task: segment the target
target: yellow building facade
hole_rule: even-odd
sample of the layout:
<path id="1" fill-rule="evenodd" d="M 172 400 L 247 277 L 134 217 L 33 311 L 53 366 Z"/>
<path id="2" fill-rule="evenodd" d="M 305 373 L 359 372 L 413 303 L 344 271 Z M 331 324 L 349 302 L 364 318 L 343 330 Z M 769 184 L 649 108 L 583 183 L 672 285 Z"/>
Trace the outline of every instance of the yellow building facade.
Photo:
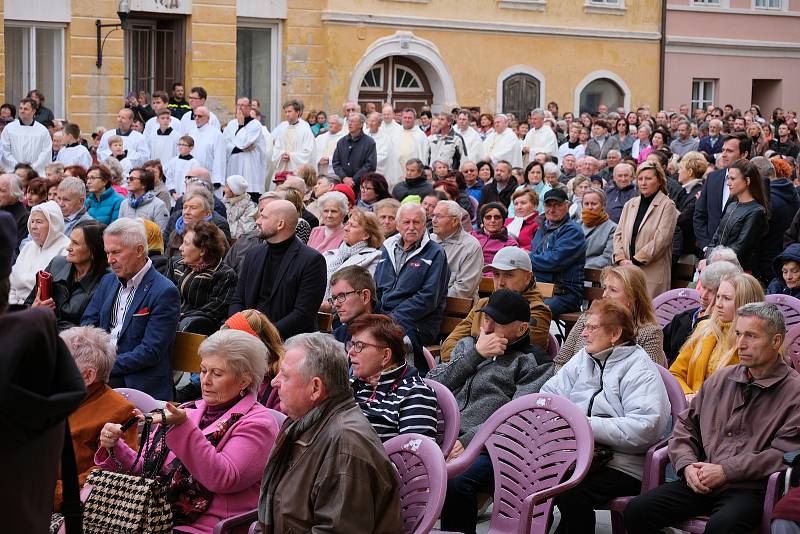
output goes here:
<path id="1" fill-rule="evenodd" d="M 110 126 L 128 91 L 170 90 L 172 82 L 204 86 L 209 94 L 208 106 L 224 120 L 231 118 L 237 93 L 258 98 L 270 126 L 280 121 L 280 102 L 289 97 L 301 98 L 309 109 L 339 112 L 344 101 L 391 102 L 397 107 L 430 105 L 434 110 L 468 105 L 491 113 L 503 111 L 521 112 L 556 101 L 561 112 L 595 108 L 600 102 L 611 107 L 658 103 L 660 60 L 661 0 L 122 0 L 0 0 L 3 101 L 15 101 L 34 86 L 43 91 L 54 114 L 78 122 L 84 131 L 99 125 Z M 102 63 L 98 68 L 97 19 L 104 25 L 119 24 L 122 10 L 125 28 L 101 27 Z"/>

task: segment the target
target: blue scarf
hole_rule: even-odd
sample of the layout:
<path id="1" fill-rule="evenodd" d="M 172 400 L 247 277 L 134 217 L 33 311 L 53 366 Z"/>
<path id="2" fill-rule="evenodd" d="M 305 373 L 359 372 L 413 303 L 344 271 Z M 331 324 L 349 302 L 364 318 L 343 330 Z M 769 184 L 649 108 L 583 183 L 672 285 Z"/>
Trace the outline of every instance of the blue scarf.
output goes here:
<path id="1" fill-rule="evenodd" d="M 155 197 L 154 191 L 149 191 L 137 199 L 134 197 L 133 193 L 129 193 L 128 198 L 130 207 L 134 209 L 138 209 L 138 207 L 148 202 Z"/>
<path id="2" fill-rule="evenodd" d="M 175 230 L 179 235 L 183 235 L 186 229 L 185 224 L 184 217 L 181 215 L 177 220 L 175 224 Z M 212 221 L 213 213 L 205 218 L 203 219 L 206 221 Z"/>

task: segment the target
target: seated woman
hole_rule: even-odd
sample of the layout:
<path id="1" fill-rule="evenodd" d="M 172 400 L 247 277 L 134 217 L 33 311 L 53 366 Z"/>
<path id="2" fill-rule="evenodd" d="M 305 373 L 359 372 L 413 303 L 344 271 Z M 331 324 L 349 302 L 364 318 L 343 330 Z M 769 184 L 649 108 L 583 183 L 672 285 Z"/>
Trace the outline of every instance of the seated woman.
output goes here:
<path id="1" fill-rule="evenodd" d="M 382 441 L 406 433 L 418 433 L 435 439 L 437 423 L 436 409 L 437 405 L 435 394 L 423 381 L 417 370 L 405 361 L 404 330 L 388 316 L 373 314 L 362 314 L 348 325 L 348 331 L 352 337 L 345 345 L 351 362 L 352 373 L 351 384 L 356 401 Z"/>
<path id="2" fill-rule="evenodd" d="M 579 217 L 586 241 L 586 254 L 585 269 L 601 269 L 613 263 L 613 238 L 617 225 L 609 217 L 606 211 L 607 194 L 600 188 L 592 187 L 584 192 L 581 199 L 582 209 Z"/>
<path id="3" fill-rule="evenodd" d="M 82 487 L 88 475 L 95 467 L 94 457 L 102 429 L 107 422 L 121 424 L 127 421 L 133 414 L 134 407 L 128 400 L 108 386 L 108 380 L 116 358 L 116 344 L 110 334 L 96 327 L 78 326 L 63 331 L 60 335 L 73 357 L 86 386 L 87 394 L 78 409 L 69 416 L 70 429 L 76 460 L 79 482 Z M 131 448 L 137 447 L 137 428 L 135 424 L 124 433 L 123 440 Z M 62 500 L 62 487 L 60 476 L 56 488 L 54 511 L 60 512 Z"/>
<path id="4" fill-rule="evenodd" d="M 508 216 L 508 211 L 500 202 L 491 202 L 482 206 L 480 210 L 480 230 L 472 230 L 472 235 L 477 238 L 482 247 L 484 259 L 484 265 L 491 264 L 497 252 L 501 249 L 508 246 L 518 246 L 516 239 L 509 235 L 507 228 L 503 225 Z M 485 273 L 484 276 L 491 276 L 491 273 Z"/>
<path id="5" fill-rule="evenodd" d="M 322 196 L 317 202 L 319 208 L 321 213 L 321 225 L 312 229 L 308 242 L 308 246 L 317 250 L 321 253 L 338 248 L 342 242 L 344 235 L 344 220 L 348 213 L 349 209 L 349 202 L 347 198 L 343 193 L 336 191 L 330 191 Z"/>
<path id="6" fill-rule="evenodd" d="M 539 226 L 537 219 L 539 215 L 537 208 L 539 204 L 539 198 L 537 193 L 533 189 L 523 188 L 515 191 L 512 195 L 512 204 L 514 205 L 515 213 L 514 217 L 506 219 L 505 226 L 510 236 L 516 239 L 519 247 L 525 250 L 530 251 L 532 239 L 536 232 Z"/>
<path id="7" fill-rule="evenodd" d="M 167 240 L 165 254 L 169 258 L 179 255 L 184 239 L 184 234 L 196 224 L 201 221 L 207 221 L 211 223 L 214 203 L 213 195 L 204 188 L 198 187 L 193 187 L 186 192 L 183 197 L 182 215 L 177 219 L 174 230 L 169 235 Z"/>
<path id="8" fill-rule="evenodd" d="M 235 330 L 216 332 L 201 343 L 199 350 L 203 399 L 178 407 L 166 404 L 166 444 L 170 451 L 160 471 L 168 487 L 169 502 L 172 506 L 175 533 L 210 534 L 218 521 L 255 509 L 258 501 L 261 478 L 278 431 L 275 419 L 255 398 L 266 371 L 267 350 L 263 343 L 250 334 Z M 120 439 L 120 424 L 107 422 L 100 435 L 100 447 L 95 455 L 95 464 L 106 470 L 118 470 L 120 462 L 123 471 L 142 472 L 142 462 L 132 465 L 137 453 Z M 162 428 L 152 432 L 151 445 L 159 443 Z M 161 415 L 153 414 L 154 423 L 161 423 Z M 190 514 L 184 513 L 188 508 L 196 511 Z"/>
<path id="9" fill-rule="evenodd" d="M 787 247 L 783 252 L 776 257 L 773 264 L 774 270 L 777 275 L 769 284 L 765 294 L 786 294 L 800 299 L 800 244 L 794 243 Z"/>
<path id="10" fill-rule="evenodd" d="M 29 209 L 48 200 L 48 182 L 46 178 L 33 178 L 28 184 L 25 194 L 25 199 Z"/>
<path id="11" fill-rule="evenodd" d="M 27 222 L 28 232 L 31 240 L 23 246 L 13 265 L 10 277 L 9 305 L 23 305 L 30 294 L 36 283 L 37 273 L 47 267 L 54 257 L 63 255 L 70 242 L 69 238 L 63 234 L 64 226 L 64 220 L 61 210 L 56 202 L 48 201 L 33 207 Z"/>
<path id="12" fill-rule="evenodd" d="M 631 311 L 635 330 L 635 341 L 655 363 L 666 367 L 666 359 L 663 348 L 663 332 L 656 320 L 652 302 L 647 291 L 646 281 L 642 270 L 635 266 L 610 266 L 603 269 L 602 280 L 604 288 L 603 299 L 617 302 Z M 555 370 L 560 369 L 584 347 L 584 328 L 588 317 L 586 312 L 579 317 L 562 346 L 555 360 Z"/>
<path id="13" fill-rule="evenodd" d="M 236 272 L 222 262 L 227 248 L 224 236 L 217 226 L 211 222 L 200 220 L 184 232 L 180 255 L 170 258 L 166 276 L 179 288 L 181 303 L 181 318 L 177 330 L 209 335 L 215 331 L 227 316 L 227 311 L 234 292 L 237 280 Z M 183 203 L 185 207 L 191 201 Z"/>
<path id="14" fill-rule="evenodd" d="M 753 276 L 742 273 L 723 278 L 717 291 L 713 310 L 708 320 L 698 323 L 691 335 L 681 348 L 678 357 L 670 367 L 670 372 L 679 381 L 688 399 L 694 396 L 707 378 L 716 371 L 724 366 L 738 363 L 735 329 L 736 310 L 743 305 L 764 300 L 764 294 L 761 285 Z"/>
<path id="15" fill-rule="evenodd" d="M 561 521 L 555 533 L 586 533 L 595 531 L 595 509 L 617 496 L 636 495 L 640 492 L 646 451 L 666 433 L 671 406 L 660 372 L 648 355 L 636 342 L 636 325 L 629 308 L 620 302 L 603 298 L 594 302 L 587 312 L 581 336 L 585 345 L 565 366 L 542 386 L 540 392 L 563 396 L 572 402 L 588 416 L 595 442 L 595 458 L 590 472 L 577 486 L 556 497 L 555 502 L 561 514 Z M 607 458 L 603 463 L 598 458 Z"/>
<path id="16" fill-rule="evenodd" d="M 374 212 L 375 204 L 382 200 L 390 198 L 389 187 L 385 177 L 381 174 L 373 172 L 362 176 L 360 180 L 360 197 L 357 202 L 356 206 L 370 212 Z"/>
<path id="17" fill-rule="evenodd" d="M 170 210 L 170 205 L 165 205 L 163 201 L 155 195 L 154 189 L 155 185 L 155 178 L 151 172 L 141 168 L 135 168 L 130 171 L 127 183 L 128 197 L 122 202 L 119 212 L 119 217 L 138 218 L 155 222 L 163 231 L 167 228 Z"/>
<path id="18" fill-rule="evenodd" d="M 69 236 L 70 242 L 66 248 L 67 256 L 55 256 L 44 270 L 52 275 L 50 297 L 42 300 L 38 282 L 24 303 L 28 306 L 37 307 L 42 306 L 54 310 L 58 323 L 59 331 L 80 325 L 80 321 L 101 279 L 108 271 L 108 263 L 104 247 L 103 236 L 105 225 L 96 221 L 88 220 L 77 223 Z"/>
<path id="19" fill-rule="evenodd" d="M 173 200 L 165 185 L 163 168 L 159 160 L 148 160 L 141 167 L 153 174 L 154 180 L 154 188 L 153 190 L 156 197 L 163 201 L 169 212 L 171 211 Z"/>
<path id="20" fill-rule="evenodd" d="M 112 176 L 110 170 L 104 165 L 94 165 L 88 169 L 86 179 L 87 193 L 87 197 L 84 205 L 90 216 L 99 222 L 108 225 L 119 217 L 119 210 L 124 199 L 125 198 L 113 188 Z"/>
<path id="21" fill-rule="evenodd" d="M 258 215 L 258 207 L 252 200 L 247 190 L 249 185 L 246 179 L 240 175 L 233 175 L 228 177 L 224 187 L 223 202 L 226 208 L 227 219 L 230 227 L 232 240 L 236 240 L 242 235 L 256 229 L 256 219 Z"/>
<path id="22" fill-rule="evenodd" d="M 168 260 L 164 255 L 164 245 L 162 231 L 158 225 L 152 221 L 147 220 L 143 220 L 147 237 L 148 247 L 148 256 L 152 263 L 154 268 L 161 274 L 166 276 L 168 265 Z"/>

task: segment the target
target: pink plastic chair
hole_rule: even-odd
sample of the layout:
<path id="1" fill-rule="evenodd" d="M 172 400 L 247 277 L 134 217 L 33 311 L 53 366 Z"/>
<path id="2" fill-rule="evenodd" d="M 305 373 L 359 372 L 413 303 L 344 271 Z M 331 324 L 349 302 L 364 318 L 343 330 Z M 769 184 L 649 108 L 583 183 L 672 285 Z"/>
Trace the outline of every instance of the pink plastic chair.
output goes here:
<path id="1" fill-rule="evenodd" d="M 547 351 L 549 356 L 554 360 L 557 356 L 560 349 L 559 343 L 556 337 L 552 333 L 548 333 L 548 342 Z"/>
<path id="2" fill-rule="evenodd" d="M 430 438 L 417 434 L 411 433 L 397 436 L 384 443 L 387 454 L 397 469 L 401 485 L 400 490 L 400 506 L 404 534 L 422 534 L 430 532 L 441 512 L 445 499 L 447 484 L 447 474 L 444 458 L 439 447 Z"/>
<path id="3" fill-rule="evenodd" d="M 423 347 L 423 354 L 426 361 L 429 367 L 429 371 L 435 368 L 437 364 L 433 356 L 429 350 L 425 347 Z"/>
<path id="4" fill-rule="evenodd" d="M 687 288 L 669 290 L 659 295 L 653 299 L 653 305 L 658 323 L 662 328 L 668 324 L 672 319 L 677 314 L 700 305 L 700 295 L 696 290 Z"/>
<path id="5" fill-rule="evenodd" d="M 436 441 L 440 448 L 445 458 L 449 455 L 457 439 L 460 429 L 460 413 L 456 399 L 450 390 L 445 386 L 432 380 L 427 379 L 423 379 L 426 384 L 432 389 L 436 396 L 437 400 L 437 436 Z"/>
<path id="6" fill-rule="evenodd" d="M 766 296 L 765 301 L 774 304 L 779 307 L 784 316 L 787 329 L 788 329 L 796 324 L 800 323 L 800 300 L 790 295 L 776 294 Z"/>
<path id="7" fill-rule="evenodd" d="M 493 509 L 489 531 L 495 534 L 543 534 L 547 532 L 555 496 L 576 486 L 585 477 L 592 460 L 594 445 L 593 435 L 587 418 L 573 403 L 557 395 L 532 394 L 513 400 L 495 412 L 482 426 L 462 455 L 447 465 L 448 477 L 452 478 L 465 473 L 485 447 L 492 462 L 495 484 Z"/>
<path id="8" fill-rule="evenodd" d="M 143 413 L 147 413 L 153 410 L 159 409 L 163 407 L 163 403 L 158 401 L 146 393 L 135 389 L 127 388 L 116 388 L 113 390 L 124 397 Z"/>
<path id="9" fill-rule="evenodd" d="M 788 329 L 784 342 L 785 355 L 794 369 L 800 372 L 800 324 L 797 324 Z"/>

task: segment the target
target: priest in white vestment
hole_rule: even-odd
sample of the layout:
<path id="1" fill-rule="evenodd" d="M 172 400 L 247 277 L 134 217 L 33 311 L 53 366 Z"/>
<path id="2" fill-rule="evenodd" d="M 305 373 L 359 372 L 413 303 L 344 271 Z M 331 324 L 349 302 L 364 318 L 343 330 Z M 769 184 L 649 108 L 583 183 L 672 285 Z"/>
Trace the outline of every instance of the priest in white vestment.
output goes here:
<path id="1" fill-rule="evenodd" d="M 133 113 L 131 109 L 127 108 L 123 108 L 118 112 L 117 119 L 117 128 L 106 131 L 103 135 L 97 149 L 97 155 L 98 161 L 104 161 L 112 155 L 108 142 L 111 137 L 116 135 L 122 137 L 124 149 L 128 152 L 128 157 L 134 167 L 139 167 L 146 161 L 150 159 L 149 149 L 143 135 L 132 128 L 133 122 Z"/>
<path id="2" fill-rule="evenodd" d="M 544 153 L 554 157 L 558 157 L 559 153 L 557 137 L 554 131 L 549 125 L 544 123 L 544 112 L 540 109 L 536 109 L 531 112 L 529 126 L 529 130 L 523 142 L 523 153 L 527 155 L 531 161 L 535 155 L 539 153 Z"/>
<path id="3" fill-rule="evenodd" d="M 329 130 L 315 138 L 315 151 L 316 167 L 318 176 L 335 174 L 332 164 L 332 158 L 338 141 L 348 133 L 343 127 L 343 120 L 338 114 L 328 116 Z"/>
<path id="4" fill-rule="evenodd" d="M 377 159 L 376 172 L 384 176 L 386 179 L 390 189 L 397 183 L 405 179 L 404 173 L 400 169 L 399 165 L 390 136 L 380 128 L 382 123 L 380 114 L 376 112 L 372 112 L 367 116 L 366 130 L 366 134 L 373 138 L 376 145 L 376 151 Z"/>
<path id="5" fill-rule="evenodd" d="M 52 141 L 48 129 L 40 123 L 34 120 L 35 113 L 32 101 L 25 99 L 20 104 L 18 110 L 18 118 L 6 125 L 0 136 L 0 150 L 2 154 L 2 165 L 7 173 L 12 173 L 16 164 L 21 163 L 29 164 L 41 176 L 45 176 L 45 165 L 51 162 L 52 156 Z"/>
<path id="6" fill-rule="evenodd" d="M 411 159 L 420 159 L 424 164 L 428 164 L 429 149 L 427 137 L 415 123 L 416 116 L 416 112 L 410 108 L 402 112 L 402 128 L 395 131 L 392 141 L 396 152 L 398 165 L 401 169 L 405 169 L 406 162 Z"/>
<path id="7" fill-rule="evenodd" d="M 293 171 L 304 165 L 314 165 L 315 141 L 314 136 L 308 123 L 299 119 L 303 107 L 297 102 L 293 102 L 284 107 L 285 121 L 276 128 L 277 133 L 273 134 L 275 139 L 272 157 L 275 173 L 288 170 Z"/>
<path id="8" fill-rule="evenodd" d="M 403 128 L 395 120 L 395 113 L 392 105 L 388 104 L 384 104 L 382 108 L 382 121 L 380 124 L 380 130 L 383 134 L 388 135 L 390 139 Z"/>
<path id="9" fill-rule="evenodd" d="M 210 123 L 210 113 L 208 109 L 201 106 L 194 111 L 196 124 L 188 133 L 194 139 L 195 145 L 192 153 L 202 167 L 208 170 L 215 188 L 219 190 L 224 183 L 226 176 L 226 145 L 224 137 L 218 128 L 214 128 Z"/>
<path id="10" fill-rule="evenodd" d="M 522 143 L 514 133 L 508 126 L 509 121 L 507 116 L 503 114 L 497 114 L 494 119 L 494 131 L 487 135 L 483 143 L 484 155 L 484 159 L 491 161 L 494 168 L 500 160 L 508 161 L 512 167 L 522 167 Z"/>
<path id="11" fill-rule="evenodd" d="M 469 124 L 470 115 L 468 111 L 464 110 L 459 112 L 456 121 L 455 132 L 462 136 L 467 150 L 466 158 L 462 160 L 462 164 L 466 159 L 476 164 L 484 159 L 483 146 L 483 141 L 479 133 L 473 128 Z"/>
<path id="12" fill-rule="evenodd" d="M 226 142 L 227 158 L 227 171 L 226 176 L 241 175 L 248 181 L 248 193 L 261 193 L 265 191 L 267 161 L 262 126 L 259 121 L 253 118 L 250 113 L 250 100 L 246 97 L 237 99 L 236 108 L 236 118 L 231 120 L 226 127 L 223 134 Z"/>

